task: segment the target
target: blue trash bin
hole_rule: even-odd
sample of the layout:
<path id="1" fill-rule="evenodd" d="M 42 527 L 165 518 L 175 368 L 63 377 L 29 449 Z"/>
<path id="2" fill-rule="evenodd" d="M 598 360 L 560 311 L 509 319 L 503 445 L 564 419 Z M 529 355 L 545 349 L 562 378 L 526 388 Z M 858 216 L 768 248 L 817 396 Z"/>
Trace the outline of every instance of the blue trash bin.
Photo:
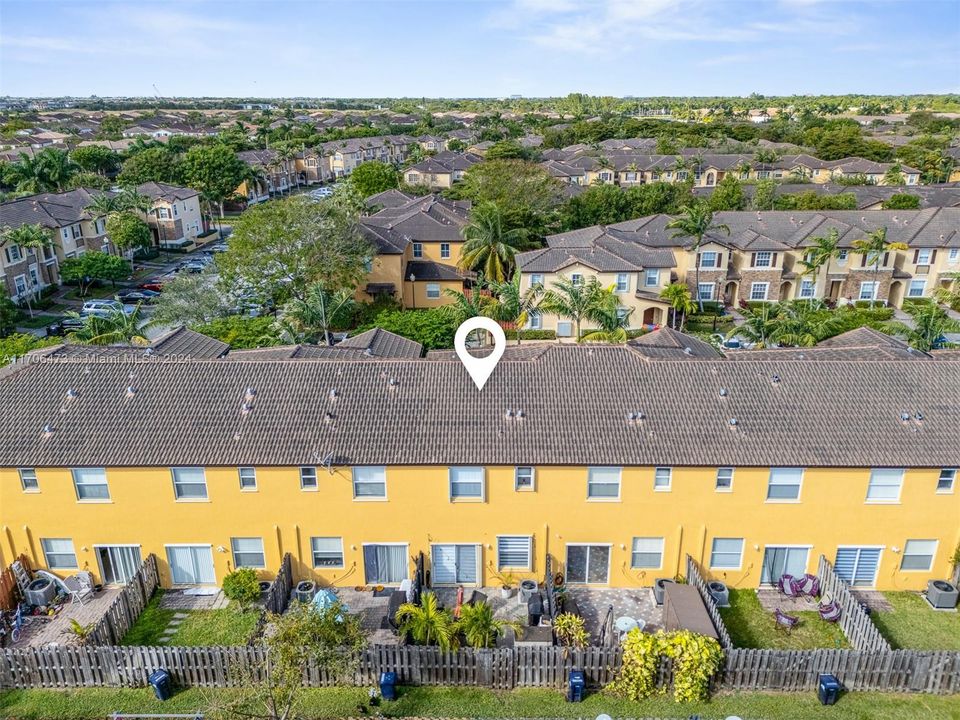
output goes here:
<path id="1" fill-rule="evenodd" d="M 164 669 L 159 669 L 148 675 L 148 682 L 153 688 L 158 700 L 165 701 L 172 697 L 173 691 L 172 684 L 172 680 L 169 672 Z"/>
<path id="2" fill-rule="evenodd" d="M 839 696 L 841 685 L 837 678 L 831 674 L 819 674 L 818 693 L 819 699 L 822 705 L 831 705 L 835 704 Z"/>
<path id="3" fill-rule="evenodd" d="M 569 681 L 568 702 L 582 702 L 584 694 L 585 684 L 584 672 L 574 670 L 569 673 Z"/>
<path id="4" fill-rule="evenodd" d="M 395 672 L 383 672 L 380 677 L 380 689 L 382 698 L 385 700 L 395 701 L 397 699 L 396 690 L 396 682 L 397 678 Z"/>

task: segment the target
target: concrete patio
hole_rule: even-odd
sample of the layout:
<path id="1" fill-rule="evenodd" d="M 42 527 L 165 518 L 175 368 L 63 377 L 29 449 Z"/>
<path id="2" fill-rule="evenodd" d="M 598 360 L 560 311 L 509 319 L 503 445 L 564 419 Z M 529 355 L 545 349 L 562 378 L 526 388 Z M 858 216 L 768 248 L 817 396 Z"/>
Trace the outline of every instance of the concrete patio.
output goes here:
<path id="1" fill-rule="evenodd" d="M 85 599 L 83 605 L 79 602 L 72 603 L 68 601 L 56 615 L 49 619 L 39 616 L 26 617 L 21 639 L 17 646 L 73 645 L 79 644 L 79 639 L 70 631 L 72 618 L 83 626 L 98 623 L 122 589 L 111 587 L 103 590 Z"/>
<path id="2" fill-rule="evenodd" d="M 644 631 L 652 633 L 663 627 L 662 607 L 657 606 L 651 587 L 631 588 L 594 588 L 569 586 L 566 591 L 574 598 L 585 621 L 586 630 L 590 633 L 593 642 L 598 642 L 602 626 L 610 607 L 613 607 L 612 616 L 614 620 L 624 616 L 643 620 L 645 624 Z"/>

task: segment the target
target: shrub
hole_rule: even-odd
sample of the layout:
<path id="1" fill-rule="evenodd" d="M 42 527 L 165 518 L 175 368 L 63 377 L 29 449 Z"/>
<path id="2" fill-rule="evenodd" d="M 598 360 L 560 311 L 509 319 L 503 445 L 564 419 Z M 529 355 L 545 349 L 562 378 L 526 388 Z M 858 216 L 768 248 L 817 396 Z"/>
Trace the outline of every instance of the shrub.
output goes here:
<path id="1" fill-rule="evenodd" d="M 557 615 L 554 621 L 554 628 L 558 641 L 563 645 L 567 647 L 580 648 L 586 647 L 588 643 L 588 636 L 585 627 L 584 619 L 582 617 L 568 613 L 562 613 Z"/>
<path id="2" fill-rule="evenodd" d="M 521 340 L 556 340 L 556 332 L 552 330 L 519 330 Z M 505 330 L 505 337 L 509 340 L 515 340 L 519 331 L 513 330 Z"/>
<path id="3" fill-rule="evenodd" d="M 203 334 L 220 340 L 230 345 L 231 349 L 246 349 L 279 345 L 280 341 L 276 330 L 273 326 L 273 317 L 250 317 L 238 315 L 213 320 L 205 324 L 194 326 L 192 329 Z"/>
<path id="4" fill-rule="evenodd" d="M 459 324 L 453 314 L 445 307 L 422 310 L 388 311 L 380 312 L 371 323 L 357 328 L 358 333 L 376 326 L 420 343 L 428 350 L 452 348 L 456 329 Z"/>
<path id="5" fill-rule="evenodd" d="M 222 585 L 223 593 L 227 598 L 236 602 L 244 609 L 259 599 L 260 595 L 259 581 L 255 570 L 251 568 L 241 567 L 228 574 L 224 579 Z"/>
<path id="6" fill-rule="evenodd" d="M 660 655 L 660 641 L 658 636 L 635 630 L 629 632 L 623 643 L 623 656 L 620 673 L 617 678 L 609 687 L 612 692 L 632 701 L 639 701 L 649 697 L 657 692 L 656 679 Z"/>

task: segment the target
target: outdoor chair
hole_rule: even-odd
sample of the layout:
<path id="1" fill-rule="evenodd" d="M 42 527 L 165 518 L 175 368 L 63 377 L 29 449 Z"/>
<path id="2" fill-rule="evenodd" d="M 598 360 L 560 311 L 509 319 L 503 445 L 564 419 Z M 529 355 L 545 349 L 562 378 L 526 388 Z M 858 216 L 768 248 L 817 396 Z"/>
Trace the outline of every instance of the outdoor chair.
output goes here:
<path id="1" fill-rule="evenodd" d="M 791 575 L 785 574 L 780 577 L 777 585 L 780 593 L 782 595 L 789 598 L 796 598 L 801 596 L 800 583 Z"/>
<path id="2" fill-rule="evenodd" d="M 486 603 L 488 599 L 486 594 L 476 590 L 474 590 L 467 604 L 472 605 L 482 604 Z"/>
<path id="3" fill-rule="evenodd" d="M 842 614 L 842 609 L 839 603 L 832 601 L 821 602 L 818 607 L 818 611 L 821 617 L 824 621 L 833 623 L 838 622 Z"/>
<path id="4" fill-rule="evenodd" d="M 795 616 L 788 615 L 777 608 L 774 613 L 775 624 L 777 628 L 785 631 L 789 634 L 792 629 L 800 622 L 800 618 Z"/>
<path id="5" fill-rule="evenodd" d="M 70 589 L 71 599 L 71 604 L 77 602 L 83 605 L 86 598 L 94 594 L 92 575 L 86 571 L 82 571 L 66 579 L 63 583 Z"/>
<path id="6" fill-rule="evenodd" d="M 803 576 L 803 578 L 799 580 L 799 587 L 801 594 L 805 595 L 812 598 L 818 596 L 820 593 L 820 582 L 818 577 L 808 573 Z"/>

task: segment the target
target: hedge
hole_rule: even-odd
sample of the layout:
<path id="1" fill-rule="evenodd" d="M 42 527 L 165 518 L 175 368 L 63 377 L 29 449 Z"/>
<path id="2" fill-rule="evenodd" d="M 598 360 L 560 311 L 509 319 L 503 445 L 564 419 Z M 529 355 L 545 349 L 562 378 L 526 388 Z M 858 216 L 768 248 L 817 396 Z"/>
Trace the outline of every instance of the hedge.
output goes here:
<path id="1" fill-rule="evenodd" d="M 520 340 L 556 340 L 556 332 L 552 330 L 519 330 Z M 509 340 L 516 340 L 518 333 L 516 330 L 505 330 L 505 337 Z"/>

